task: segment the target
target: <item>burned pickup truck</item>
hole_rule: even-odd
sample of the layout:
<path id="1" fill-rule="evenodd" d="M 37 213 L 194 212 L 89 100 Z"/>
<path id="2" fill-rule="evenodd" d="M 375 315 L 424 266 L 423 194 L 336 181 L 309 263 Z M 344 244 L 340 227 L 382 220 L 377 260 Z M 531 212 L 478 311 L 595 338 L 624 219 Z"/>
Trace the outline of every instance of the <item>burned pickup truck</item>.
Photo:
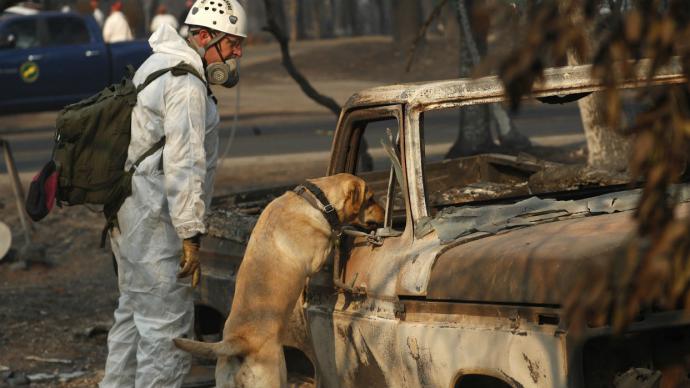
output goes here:
<path id="1" fill-rule="evenodd" d="M 377 87 L 352 96 L 342 111 L 334 136 L 328 175 L 345 172 L 363 177 L 376 192 L 386 211 L 385 224 L 372 234 L 345 233 L 328 264 L 308 282 L 291 320 L 285 347 L 289 375 L 322 387 L 642 387 L 641 378 L 629 375 L 644 372 L 647 380 L 656 378 L 663 388 L 666 376 L 681 375 L 687 387 L 689 370 L 681 361 L 690 359 L 690 318 L 679 311 L 645 311 L 623 336 L 614 336 L 609 326 L 589 325 L 577 337 L 571 334 L 562 309 L 576 275 L 601 270 L 635 233 L 632 217 L 640 191 L 629 185 L 582 184 L 560 192 L 537 192 L 529 179 L 552 164 L 537 159 L 494 154 L 452 159 L 445 158 L 450 144 L 440 134 L 457 133 L 457 112 L 478 104 L 498 103 L 507 99 L 497 77 Z M 251 227 L 266 204 L 289 187 L 216 197 L 210 217 L 210 232 L 202 242 L 203 281 L 197 296 L 197 336 L 203 340 L 216 340 L 231 305 L 236 275 Z M 602 90 L 602 83 L 591 78 L 589 66 L 549 69 L 533 91 L 532 98 L 578 94 Z M 687 82 L 675 67 L 663 71 L 651 82 L 658 85 Z M 685 215 L 690 211 L 690 186 L 678 185 L 679 210 Z M 374 161 L 374 171 L 360 171 L 363 138 Z M 620 88 L 634 88 L 644 83 L 632 78 Z"/>

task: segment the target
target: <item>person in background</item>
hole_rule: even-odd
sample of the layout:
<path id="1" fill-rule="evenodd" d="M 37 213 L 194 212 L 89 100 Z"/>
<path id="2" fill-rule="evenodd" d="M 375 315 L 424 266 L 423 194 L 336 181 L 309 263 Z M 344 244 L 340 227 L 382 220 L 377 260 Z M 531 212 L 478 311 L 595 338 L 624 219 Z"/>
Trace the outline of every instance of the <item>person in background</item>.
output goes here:
<path id="1" fill-rule="evenodd" d="M 189 29 L 189 27 L 183 22 L 185 21 L 194 2 L 193 0 L 185 0 L 185 6 L 178 19 L 178 24 L 181 26 L 178 32 L 183 37 L 188 37 Z"/>
<path id="2" fill-rule="evenodd" d="M 92 9 L 92 15 L 100 27 L 103 28 L 104 19 L 104 15 L 102 11 L 100 10 L 99 5 L 99 1 L 97 0 L 90 0 L 90 5 Z"/>
<path id="3" fill-rule="evenodd" d="M 168 13 L 165 4 L 160 4 L 157 9 L 157 14 L 152 20 L 150 27 L 152 33 L 156 31 L 161 25 L 166 24 L 172 26 L 176 31 L 178 28 L 178 21 L 173 15 Z"/>
<path id="4" fill-rule="evenodd" d="M 115 0 L 111 7 L 111 12 L 104 22 L 103 31 L 103 38 L 106 43 L 113 43 L 132 40 L 133 38 L 133 34 L 125 16 L 122 12 L 122 0 Z"/>

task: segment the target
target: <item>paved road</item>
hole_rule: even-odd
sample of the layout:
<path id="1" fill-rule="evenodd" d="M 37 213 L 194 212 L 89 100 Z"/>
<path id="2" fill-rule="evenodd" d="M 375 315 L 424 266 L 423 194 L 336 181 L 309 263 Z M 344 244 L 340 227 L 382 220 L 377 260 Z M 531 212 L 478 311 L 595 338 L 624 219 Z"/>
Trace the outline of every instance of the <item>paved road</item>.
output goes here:
<path id="1" fill-rule="evenodd" d="M 230 158 L 240 157 L 294 154 L 308 152 L 329 151 L 336 120 L 333 115 L 320 113 L 313 114 L 271 115 L 244 117 L 239 121 L 238 129 L 227 155 Z M 514 122 L 522 133 L 542 144 L 560 144 L 583 140 L 581 125 L 576 104 L 560 106 L 527 106 L 518 114 L 514 116 Z M 4 138 L 10 141 L 16 163 L 21 172 L 35 171 L 50 158 L 52 146 L 52 128 L 41 128 L 17 130 L 11 134 L 0 134 Z M 457 111 L 428 112 L 425 118 L 425 124 L 435 135 L 434 142 L 451 142 L 455 139 L 458 119 Z M 221 126 L 221 153 L 225 150 L 231 133 L 232 121 L 231 117 L 224 117 Z M 368 137 L 369 144 L 375 147 L 378 143 L 379 134 Z M 377 127 L 393 127 L 393 122 L 382 122 Z M 5 173 L 5 165 L 1 164 L 0 171 Z M 12 116 L 0 117 L 11 120 Z M 12 130 L 11 125 L 5 131 Z"/>

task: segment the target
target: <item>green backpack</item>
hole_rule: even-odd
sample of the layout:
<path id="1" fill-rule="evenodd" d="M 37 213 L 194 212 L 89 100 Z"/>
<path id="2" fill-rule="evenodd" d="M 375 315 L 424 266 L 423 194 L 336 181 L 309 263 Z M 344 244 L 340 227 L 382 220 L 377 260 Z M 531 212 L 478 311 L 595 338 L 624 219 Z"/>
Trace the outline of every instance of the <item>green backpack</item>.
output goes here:
<path id="1" fill-rule="evenodd" d="M 205 82 L 195 69 L 183 62 L 173 67 L 159 70 L 150 74 L 142 84 L 137 87 L 132 82 L 133 70 L 130 66 L 130 75 L 124 77 L 120 83 L 109 86 L 96 95 L 71 105 L 66 106 L 59 114 L 56 121 L 55 145 L 53 151 L 53 159 L 57 167 L 58 174 L 57 203 L 63 205 L 95 204 L 102 205 L 108 223 L 106 230 L 113 225 L 117 212 L 124 201 L 131 193 L 131 180 L 136 167 L 146 158 L 162 147 L 165 141 L 165 136 L 138 158 L 134 164 L 127 172 L 124 168 L 131 136 L 131 116 L 139 93 L 154 80 L 168 72 L 176 76 L 191 74 Z"/>

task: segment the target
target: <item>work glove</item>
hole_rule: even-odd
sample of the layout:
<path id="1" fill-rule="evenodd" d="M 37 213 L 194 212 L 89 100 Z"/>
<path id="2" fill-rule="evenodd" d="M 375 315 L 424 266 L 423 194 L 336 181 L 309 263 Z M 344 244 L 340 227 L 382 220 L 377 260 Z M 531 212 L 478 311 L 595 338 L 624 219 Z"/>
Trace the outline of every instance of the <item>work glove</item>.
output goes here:
<path id="1" fill-rule="evenodd" d="M 201 272 L 201 267 L 199 259 L 200 239 L 200 235 L 196 235 L 196 236 L 189 238 L 183 240 L 182 247 L 182 255 L 180 261 L 180 265 L 181 269 L 177 276 L 179 278 L 183 278 L 192 275 L 192 287 L 195 288 L 199 283 Z"/>

